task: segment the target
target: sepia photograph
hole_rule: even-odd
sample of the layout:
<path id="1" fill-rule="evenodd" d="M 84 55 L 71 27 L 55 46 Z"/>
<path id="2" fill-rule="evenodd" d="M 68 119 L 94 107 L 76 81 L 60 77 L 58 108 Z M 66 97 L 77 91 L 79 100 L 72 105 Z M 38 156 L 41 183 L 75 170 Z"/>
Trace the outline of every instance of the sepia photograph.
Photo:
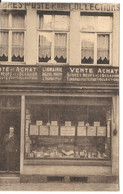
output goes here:
<path id="1" fill-rule="evenodd" d="M 0 191 L 119 191 L 119 42 L 120 4 L 118 3 L 82 2 L 78 3 L 74 2 L 63 2 L 0 2 Z"/>

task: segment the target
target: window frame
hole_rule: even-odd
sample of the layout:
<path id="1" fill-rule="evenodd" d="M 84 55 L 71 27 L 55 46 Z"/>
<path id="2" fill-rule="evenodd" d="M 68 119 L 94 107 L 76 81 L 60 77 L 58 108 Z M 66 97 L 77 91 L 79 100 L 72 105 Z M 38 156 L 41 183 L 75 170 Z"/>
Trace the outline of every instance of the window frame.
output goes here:
<path id="1" fill-rule="evenodd" d="M 70 13 L 67 12 L 68 13 L 66 14 L 66 12 L 56 13 L 57 12 L 37 12 L 37 25 L 36 23 L 37 29 L 37 64 L 42 65 L 40 64 L 50 65 L 54 64 L 56 65 L 60 65 L 64 66 L 64 65 L 68 64 L 69 60 L 69 40 L 70 36 L 69 38 L 70 30 Z M 57 63 L 54 58 L 54 50 L 55 46 L 54 48 L 55 37 L 55 33 L 63 33 L 67 35 L 67 59 L 66 63 Z M 50 60 L 47 62 L 39 62 L 39 37 L 40 33 L 42 33 L 43 32 L 47 32 L 51 33 L 51 60 Z M 63 30 L 55 29 L 55 15 L 64 15 L 68 15 L 69 17 L 69 25 L 67 30 Z M 39 26 L 39 19 L 40 15 L 52 15 L 52 28 L 50 29 L 40 29 Z"/>
<path id="2" fill-rule="evenodd" d="M 12 15 L 14 12 L 14 10 L 11 11 L 8 11 L 8 27 L 4 28 L 2 28 L 1 27 L 0 32 L 7 32 L 8 34 L 8 60 L 6 61 L 0 61 L 1 65 L 2 63 L 6 64 L 10 63 L 14 65 L 15 63 L 18 64 L 25 64 L 26 58 L 26 50 L 25 52 L 26 40 L 25 42 L 26 38 L 26 24 L 27 26 L 26 18 L 27 20 L 26 16 L 26 12 L 25 14 L 24 10 L 19 11 L 19 10 L 17 11 L 21 13 L 24 12 L 24 28 L 12 27 Z M 24 34 L 24 46 L 23 44 L 24 50 L 24 61 L 12 61 L 12 46 L 13 48 L 12 41 L 12 33 L 14 33 L 15 32 L 21 32 L 19 33 L 23 32 Z"/>
<path id="3" fill-rule="evenodd" d="M 80 48 L 80 65 L 93 66 L 111 66 L 112 62 L 112 38 L 113 30 L 104 32 L 105 31 L 91 30 L 82 30 L 80 27 L 80 46 L 79 44 Z M 90 34 L 94 34 L 94 60 L 93 64 L 89 63 L 81 63 L 81 38 L 83 33 L 86 34 L 86 33 Z M 109 35 L 109 64 L 98 64 L 97 61 L 97 37 L 99 34 L 102 35 Z M 88 15 L 86 13 L 85 16 L 90 16 L 92 15 L 93 16 L 108 16 L 112 17 L 112 22 L 113 20 L 113 19 L 112 15 L 105 14 L 107 15 L 101 14 L 103 15 L 95 14 L 95 15 L 91 13 L 89 14 L 88 12 Z M 80 21 L 81 23 L 81 18 L 84 14 L 81 14 L 80 12 Z"/>

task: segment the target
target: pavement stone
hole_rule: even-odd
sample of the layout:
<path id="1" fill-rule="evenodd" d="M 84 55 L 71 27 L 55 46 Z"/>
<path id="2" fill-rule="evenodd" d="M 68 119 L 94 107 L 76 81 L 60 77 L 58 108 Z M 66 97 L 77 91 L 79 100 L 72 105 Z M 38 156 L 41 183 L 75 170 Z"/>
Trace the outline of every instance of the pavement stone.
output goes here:
<path id="1" fill-rule="evenodd" d="M 118 191 L 119 189 L 119 188 L 118 184 L 114 184 L 100 183 L 3 183 L 1 184 L 0 182 L 0 191 Z"/>

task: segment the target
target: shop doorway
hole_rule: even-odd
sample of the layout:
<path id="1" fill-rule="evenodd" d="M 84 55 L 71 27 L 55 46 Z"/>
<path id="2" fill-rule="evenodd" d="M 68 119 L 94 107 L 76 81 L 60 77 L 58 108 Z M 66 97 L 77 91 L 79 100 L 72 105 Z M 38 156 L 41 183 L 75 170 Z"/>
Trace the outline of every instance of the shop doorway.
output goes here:
<path id="1" fill-rule="evenodd" d="M 0 171 L 3 172 L 19 172 L 20 170 L 20 131 L 21 115 L 20 108 L 16 109 L 12 109 L 2 108 L 0 110 Z M 5 147 L 5 136 L 8 136 L 5 134 L 9 134 L 9 130 L 10 126 L 13 126 L 14 128 L 14 132 L 16 141 L 18 145 L 18 148 L 14 154 L 9 157 L 9 169 L 8 171 L 7 160 L 7 153 Z"/>

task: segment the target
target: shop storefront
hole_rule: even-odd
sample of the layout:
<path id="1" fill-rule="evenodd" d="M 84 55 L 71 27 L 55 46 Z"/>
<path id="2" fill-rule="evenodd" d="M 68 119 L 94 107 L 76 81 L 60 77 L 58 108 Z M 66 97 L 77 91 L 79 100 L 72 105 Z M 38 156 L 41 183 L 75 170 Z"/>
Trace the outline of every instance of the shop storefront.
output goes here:
<path id="1" fill-rule="evenodd" d="M 19 147 L 16 166 L 13 170 L 20 173 L 20 182 L 45 182 L 55 177 L 60 180 L 68 182 L 78 177 L 81 181 L 90 182 L 114 182 L 118 181 L 118 139 L 119 135 L 118 116 L 119 99 L 118 95 L 119 89 L 118 46 L 118 30 L 117 23 L 119 15 L 119 5 L 101 4 L 30 4 L 13 3 L 9 4 L 6 3 L 2 5 L 2 10 L 6 9 L 9 16 L 5 16 L 4 22 L 6 17 L 10 17 L 12 28 L 2 28 L 1 35 L 4 39 L 12 37 L 11 41 L 7 42 L 0 54 L 0 139 L 1 147 L 0 154 L 1 160 L 0 171 L 6 171 L 5 160 L 5 155 L 3 145 L 3 139 L 10 126 L 14 126 L 16 135 L 19 143 Z M 16 21 L 16 9 L 21 12 L 20 17 L 17 13 L 18 23 L 18 27 Z M 80 24 L 76 24 L 76 20 L 80 22 Z M 34 38 L 31 43 L 30 37 Z M 103 22 L 101 27 L 100 25 L 101 20 Z M 31 25 L 32 17 L 34 20 Z M 107 22 L 107 28 L 104 22 Z M 87 25 L 84 24 L 86 19 Z M 81 45 L 77 46 L 80 41 Z M 58 20 L 61 22 L 59 26 Z M 16 44 L 20 41 L 20 45 Z M 104 45 L 101 47 L 103 41 Z"/>

